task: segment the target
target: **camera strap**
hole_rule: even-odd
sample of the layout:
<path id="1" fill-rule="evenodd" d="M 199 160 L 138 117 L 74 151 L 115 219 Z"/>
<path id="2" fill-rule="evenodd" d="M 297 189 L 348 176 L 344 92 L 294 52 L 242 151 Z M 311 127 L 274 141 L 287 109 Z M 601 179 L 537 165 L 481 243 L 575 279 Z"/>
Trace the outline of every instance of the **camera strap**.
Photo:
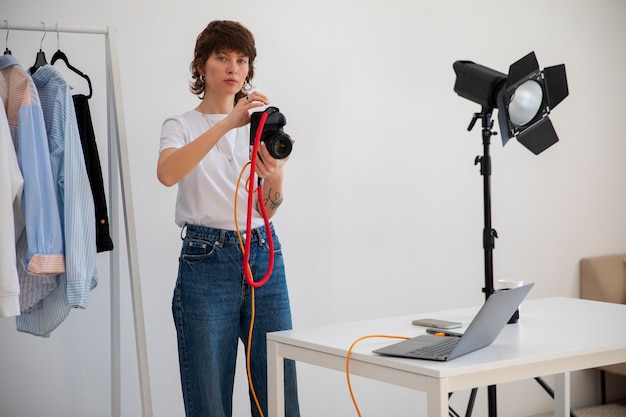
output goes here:
<path id="1" fill-rule="evenodd" d="M 236 204 L 235 207 L 235 221 L 240 244 L 243 254 L 243 267 L 245 280 L 252 288 L 259 288 L 267 282 L 273 271 L 274 259 L 274 245 L 269 220 L 263 199 L 262 181 L 258 181 L 257 189 L 259 205 L 264 221 L 266 227 L 269 250 L 269 258 L 268 267 L 264 276 L 260 281 L 254 281 L 249 262 L 249 258 L 251 239 L 245 239 L 245 243 L 243 244 L 236 217 Z M 260 140 L 268 114 L 265 110 L 261 116 L 253 145 L 252 154 L 250 165 L 250 175 L 247 182 L 248 192 L 248 200 L 246 224 L 246 231 L 250 231 L 252 226 L 252 215 L 255 181 L 254 181 L 258 156 L 258 149 L 260 145 Z M 241 174 L 237 184 L 241 183 Z"/>

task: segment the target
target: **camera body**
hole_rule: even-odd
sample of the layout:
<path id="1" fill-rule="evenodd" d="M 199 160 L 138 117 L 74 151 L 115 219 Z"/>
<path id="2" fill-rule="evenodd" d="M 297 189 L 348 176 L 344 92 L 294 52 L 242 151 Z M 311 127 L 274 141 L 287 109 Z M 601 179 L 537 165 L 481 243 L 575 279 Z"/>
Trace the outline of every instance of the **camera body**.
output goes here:
<path id="1" fill-rule="evenodd" d="M 292 141 L 290 136 L 284 132 L 283 128 L 286 124 L 286 117 L 280 112 L 278 108 L 271 106 L 260 112 L 255 112 L 251 114 L 250 142 L 251 147 L 254 144 L 261 117 L 264 112 L 269 114 L 265 121 L 261 135 L 261 141 L 265 143 L 268 150 L 271 156 L 276 159 L 283 159 L 290 155 L 292 148 Z"/>

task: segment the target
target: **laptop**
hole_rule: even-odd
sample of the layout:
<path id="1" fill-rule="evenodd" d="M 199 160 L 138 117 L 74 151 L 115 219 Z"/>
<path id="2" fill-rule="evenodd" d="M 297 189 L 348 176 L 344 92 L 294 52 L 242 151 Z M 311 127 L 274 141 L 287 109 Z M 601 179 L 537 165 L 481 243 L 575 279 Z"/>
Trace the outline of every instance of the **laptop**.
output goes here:
<path id="1" fill-rule="evenodd" d="M 422 335 L 372 351 L 381 355 L 441 361 L 447 361 L 487 346 L 494 341 L 534 285 L 534 282 L 519 287 L 494 293 L 488 298 L 463 334 L 459 336 L 444 336 Z"/>

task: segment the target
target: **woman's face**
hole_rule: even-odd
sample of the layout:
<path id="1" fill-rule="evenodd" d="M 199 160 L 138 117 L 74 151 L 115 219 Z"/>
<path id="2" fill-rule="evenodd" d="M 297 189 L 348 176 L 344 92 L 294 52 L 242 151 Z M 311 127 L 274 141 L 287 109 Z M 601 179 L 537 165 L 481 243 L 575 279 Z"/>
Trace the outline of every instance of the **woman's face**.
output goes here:
<path id="1" fill-rule="evenodd" d="M 235 95 L 243 86 L 249 71 L 249 58 L 241 52 L 229 51 L 218 51 L 212 53 L 204 64 L 205 87 L 205 94 L 230 95 Z"/>

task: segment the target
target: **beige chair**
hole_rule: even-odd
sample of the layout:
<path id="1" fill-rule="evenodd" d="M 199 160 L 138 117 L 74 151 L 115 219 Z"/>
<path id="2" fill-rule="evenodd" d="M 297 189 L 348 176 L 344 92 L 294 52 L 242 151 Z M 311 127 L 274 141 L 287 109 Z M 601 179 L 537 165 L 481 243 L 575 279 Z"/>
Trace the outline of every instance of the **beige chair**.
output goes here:
<path id="1" fill-rule="evenodd" d="M 580 260 L 580 298 L 608 302 L 626 304 L 626 254 L 610 255 L 584 258 Z M 612 365 L 599 368 L 601 377 L 601 386 L 602 404 L 606 404 L 606 372 L 626 376 L 626 363 Z"/>

